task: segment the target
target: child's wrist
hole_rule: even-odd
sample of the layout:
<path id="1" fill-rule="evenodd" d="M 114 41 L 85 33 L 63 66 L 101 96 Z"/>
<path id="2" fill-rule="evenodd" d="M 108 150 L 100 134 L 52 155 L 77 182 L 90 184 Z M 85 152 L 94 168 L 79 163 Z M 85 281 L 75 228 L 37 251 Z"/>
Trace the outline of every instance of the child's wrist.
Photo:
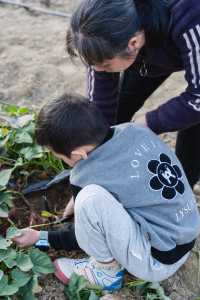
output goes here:
<path id="1" fill-rule="evenodd" d="M 45 251 L 49 249 L 50 245 L 48 241 L 48 231 L 40 231 L 39 233 L 39 237 L 37 242 L 35 243 L 35 247 L 40 248 L 38 249 L 43 250 Z"/>
<path id="2" fill-rule="evenodd" d="M 39 236 L 38 240 L 44 240 L 48 241 L 48 231 L 41 231 L 39 232 Z"/>

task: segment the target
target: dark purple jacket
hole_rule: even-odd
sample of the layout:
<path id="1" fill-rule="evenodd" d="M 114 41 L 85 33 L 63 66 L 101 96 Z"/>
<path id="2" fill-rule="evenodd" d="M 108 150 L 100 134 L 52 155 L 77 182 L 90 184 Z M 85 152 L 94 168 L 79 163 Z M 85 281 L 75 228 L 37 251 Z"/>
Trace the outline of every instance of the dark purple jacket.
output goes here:
<path id="1" fill-rule="evenodd" d="M 185 70 L 185 78 L 188 84 L 186 90 L 176 97 L 170 99 L 156 109 L 147 113 L 146 116 L 148 125 L 154 132 L 158 133 L 174 131 L 188 128 L 200 122 L 200 0 L 169 0 L 169 4 L 171 15 L 169 30 L 169 37 L 163 43 L 161 47 L 157 48 L 150 48 L 146 45 L 144 61 L 147 66 L 148 72 L 147 76 L 154 77 L 164 75 L 168 75 L 176 71 Z M 90 101 L 94 101 L 101 110 L 108 120 L 110 124 L 114 124 L 116 115 L 119 86 L 120 73 L 114 73 L 96 72 L 90 67 L 88 77 L 88 92 Z M 139 71 L 139 66 L 140 62 L 136 61 L 130 68 L 134 68 Z"/>

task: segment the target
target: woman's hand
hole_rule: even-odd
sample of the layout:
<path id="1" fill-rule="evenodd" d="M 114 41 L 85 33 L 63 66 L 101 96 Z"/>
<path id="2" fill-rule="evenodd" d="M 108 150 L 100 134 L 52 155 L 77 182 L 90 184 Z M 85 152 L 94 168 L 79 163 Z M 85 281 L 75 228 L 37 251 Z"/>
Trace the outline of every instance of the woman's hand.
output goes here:
<path id="1" fill-rule="evenodd" d="M 63 213 L 63 217 L 66 217 L 74 214 L 74 198 L 72 197 L 68 203 Z"/>
<path id="2" fill-rule="evenodd" d="M 26 247 L 34 245 L 39 239 L 40 231 L 35 230 L 30 228 L 26 228 L 21 230 L 21 235 L 13 238 L 12 240 L 20 247 Z"/>

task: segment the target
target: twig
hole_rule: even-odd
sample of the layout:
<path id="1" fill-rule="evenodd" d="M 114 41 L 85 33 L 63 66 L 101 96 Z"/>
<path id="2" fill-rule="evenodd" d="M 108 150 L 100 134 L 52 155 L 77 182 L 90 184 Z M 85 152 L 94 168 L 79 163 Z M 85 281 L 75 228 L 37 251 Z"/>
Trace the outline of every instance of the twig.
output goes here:
<path id="1" fill-rule="evenodd" d="M 70 14 L 63 13 L 63 12 L 48 10 L 41 8 L 32 6 L 32 5 L 22 3 L 18 1 L 18 2 L 10 0 L 0 0 L 0 4 L 1 3 L 7 4 L 14 5 L 22 7 L 31 11 L 35 11 L 37 12 L 46 14 L 56 16 L 68 18 L 72 17 L 71 16 Z"/>
<path id="2" fill-rule="evenodd" d="M 60 218 L 57 220 L 53 222 L 41 224 L 38 224 L 34 225 L 28 227 L 30 228 L 37 228 L 45 226 L 55 225 L 59 225 L 63 223 L 64 222 L 68 222 L 72 217 L 72 215 L 68 215 L 70 216 Z"/>
<path id="3" fill-rule="evenodd" d="M 23 194 L 21 193 L 16 191 L 12 191 L 12 193 L 19 195 L 24 202 L 27 206 L 30 210 L 31 209 L 31 205 L 30 204 Z"/>
<path id="4" fill-rule="evenodd" d="M 60 221 L 55 221 L 53 222 L 41 224 L 38 224 L 29 226 L 29 228 L 38 228 L 46 226 L 57 225 L 61 223 Z"/>
<path id="5" fill-rule="evenodd" d="M 14 227 L 16 227 L 15 223 L 9 218 L 7 218 L 8 222 Z"/>

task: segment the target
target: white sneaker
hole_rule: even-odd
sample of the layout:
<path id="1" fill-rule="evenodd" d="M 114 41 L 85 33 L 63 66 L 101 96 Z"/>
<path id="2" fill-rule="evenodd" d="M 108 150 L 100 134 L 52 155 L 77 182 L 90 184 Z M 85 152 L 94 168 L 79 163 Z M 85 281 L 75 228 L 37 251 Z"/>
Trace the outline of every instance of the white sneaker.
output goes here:
<path id="1" fill-rule="evenodd" d="M 55 275 L 62 283 L 67 284 L 73 272 L 74 272 L 85 277 L 89 282 L 102 287 L 105 290 L 110 291 L 114 291 L 118 290 L 122 287 L 124 276 L 124 271 L 119 264 L 115 261 L 111 263 L 106 264 L 97 262 L 94 258 L 76 259 L 60 258 L 53 261 L 56 269 Z"/>

